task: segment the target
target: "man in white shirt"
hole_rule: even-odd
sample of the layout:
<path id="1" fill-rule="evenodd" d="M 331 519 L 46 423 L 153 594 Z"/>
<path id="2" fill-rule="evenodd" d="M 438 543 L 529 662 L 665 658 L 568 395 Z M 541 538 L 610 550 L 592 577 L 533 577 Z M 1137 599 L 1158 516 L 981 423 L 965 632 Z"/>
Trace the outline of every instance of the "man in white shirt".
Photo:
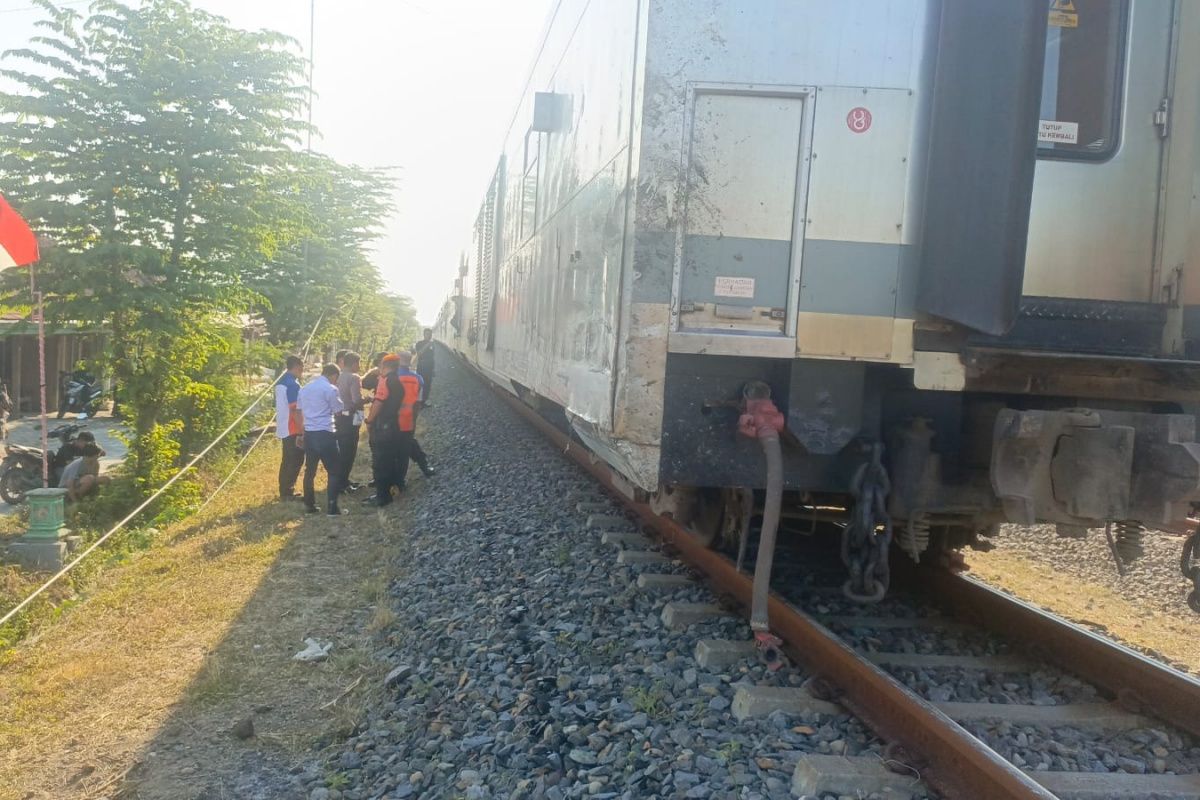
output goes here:
<path id="1" fill-rule="evenodd" d="M 292 355 L 286 358 L 286 369 L 275 386 L 276 434 L 281 441 L 281 462 L 279 472 L 279 493 L 282 500 L 298 499 L 294 489 L 305 460 L 304 450 L 298 442 L 303 432 L 303 422 L 298 408 L 299 380 L 303 372 L 303 362 L 299 357 Z"/>
<path id="2" fill-rule="evenodd" d="M 306 460 L 303 484 L 303 499 L 306 511 L 312 513 L 320 512 L 315 503 L 314 482 L 318 463 L 324 465 L 327 475 L 327 516 L 340 516 L 341 512 L 338 506 L 338 497 L 343 488 L 338 465 L 338 447 L 335 435 L 335 416 L 344 409 L 336 383 L 341 372 L 335 364 L 327 364 L 322 368 L 322 373 L 299 390 L 298 404 L 303 420 L 304 432 L 301 438 Z"/>

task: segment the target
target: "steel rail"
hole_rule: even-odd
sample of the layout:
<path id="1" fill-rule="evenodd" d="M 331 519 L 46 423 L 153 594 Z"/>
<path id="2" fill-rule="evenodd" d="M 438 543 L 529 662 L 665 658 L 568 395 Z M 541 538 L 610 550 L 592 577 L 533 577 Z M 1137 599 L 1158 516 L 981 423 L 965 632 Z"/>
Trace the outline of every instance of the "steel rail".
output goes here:
<path id="1" fill-rule="evenodd" d="M 1107 690 L 1129 711 L 1150 715 L 1200 737 L 1200 681 L 1122 645 L 993 588 L 972 577 L 932 568 L 910 570 L 905 579 L 920 587 L 932 589 L 935 597 L 957 616 L 1029 648 L 1033 654 L 1059 666 L 1066 671 Z"/>
<path id="2" fill-rule="evenodd" d="M 967 731 L 875 665 L 866 660 L 811 617 L 772 593 L 768 604 L 772 630 L 784 640 L 787 653 L 838 690 L 837 702 L 863 721 L 883 739 L 900 745 L 925 783 L 947 797 L 968 800 L 1056 800 L 1052 794 Z M 704 546 L 678 524 L 653 512 L 647 504 L 628 497 L 608 465 L 515 397 L 484 378 L 484 384 L 630 508 L 645 525 L 678 551 L 689 564 L 706 575 L 718 592 L 727 595 L 747 609 L 751 604 L 752 578 L 738 571 L 731 560 Z"/>

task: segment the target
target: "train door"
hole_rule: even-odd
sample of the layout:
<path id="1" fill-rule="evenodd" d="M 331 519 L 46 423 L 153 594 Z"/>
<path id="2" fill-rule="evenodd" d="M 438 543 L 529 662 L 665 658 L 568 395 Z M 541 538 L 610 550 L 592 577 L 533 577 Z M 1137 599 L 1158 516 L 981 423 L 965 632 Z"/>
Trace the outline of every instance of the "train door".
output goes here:
<path id="1" fill-rule="evenodd" d="M 756 334 L 774 337 L 794 350 L 791 342 L 804 206 L 812 93 L 806 90 L 786 91 L 721 88 L 696 88 L 692 97 L 691 134 L 687 154 L 686 208 L 677 245 L 673 314 L 678 332 Z"/>
<path id="2" fill-rule="evenodd" d="M 1039 157 L 1035 174 L 1023 294 L 1033 296 L 1108 301 L 1156 301 L 1153 285 L 1161 168 L 1166 121 L 1164 117 L 1172 37 L 1173 5 L 1170 0 L 1050 0 L 1039 135 Z"/>

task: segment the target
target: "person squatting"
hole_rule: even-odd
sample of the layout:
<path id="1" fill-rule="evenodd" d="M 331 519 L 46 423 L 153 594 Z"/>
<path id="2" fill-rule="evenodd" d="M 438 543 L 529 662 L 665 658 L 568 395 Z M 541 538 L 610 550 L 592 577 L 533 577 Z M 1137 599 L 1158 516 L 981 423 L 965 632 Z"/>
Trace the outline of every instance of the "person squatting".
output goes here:
<path id="1" fill-rule="evenodd" d="M 327 476 L 326 515 L 339 517 L 343 512 L 339 502 L 342 494 L 358 492 L 362 487 L 352 481 L 351 472 L 357 454 L 362 425 L 366 425 L 372 460 L 374 495 L 363 501 L 384 508 L 394 502 L 394 493 L 404 490 L 410 461 L 415 462 L 428 478 L 435 474 L 415 437 L 416 420 L 424 403 L 424 381 L 421 374 L 411 369 L 412 357 L 410 353 L 376 354 L 372 369 L 360 378 L 361 357 L 352 351 L 338 351 L 335 364 L 326 364 L 318 375 L 302 386 L 303 360 L 290 355 L 275 390 L 276 410 L 276 435 L 281 441 L 282 452 L 279 473 L 280 500 L 302 500 L 306 513 L 319 513 L 314 486 L 317 470 L 323 466 Z M 303 471 L 302 494 L 295 493 L 295 484 Z M 432 347 L 426 342 L 425 350 L 432 354 Z"/>

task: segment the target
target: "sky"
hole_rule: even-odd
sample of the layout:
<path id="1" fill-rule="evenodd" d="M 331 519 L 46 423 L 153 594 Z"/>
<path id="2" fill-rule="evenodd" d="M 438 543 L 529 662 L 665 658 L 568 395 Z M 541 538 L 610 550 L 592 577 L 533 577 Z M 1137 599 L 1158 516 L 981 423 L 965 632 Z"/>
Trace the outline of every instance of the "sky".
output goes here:
<path id="1" fill-rule="evenodd" d="M 470 228 L 485 193 L 553 0 L 316 0 L 314 122 L 322 134 L 313 146 L 341 161 L 372 167 L 394 167 L 397 178 L 396 212 L 387 224 L 374 258 L 393 291 L 414 298 L 422 322 L 432 323 L 453 283 L 459 255 L 468 243 Z M 196 6 L 227 18 L 235 27 L 279 30 L 308 47 L 310 0 L 192 0 Z M 25 46 L 40 15 L 27 0 L 0 0 L 0 51 Z M 63 2 L 81 8 L 84 2 Z"/>

